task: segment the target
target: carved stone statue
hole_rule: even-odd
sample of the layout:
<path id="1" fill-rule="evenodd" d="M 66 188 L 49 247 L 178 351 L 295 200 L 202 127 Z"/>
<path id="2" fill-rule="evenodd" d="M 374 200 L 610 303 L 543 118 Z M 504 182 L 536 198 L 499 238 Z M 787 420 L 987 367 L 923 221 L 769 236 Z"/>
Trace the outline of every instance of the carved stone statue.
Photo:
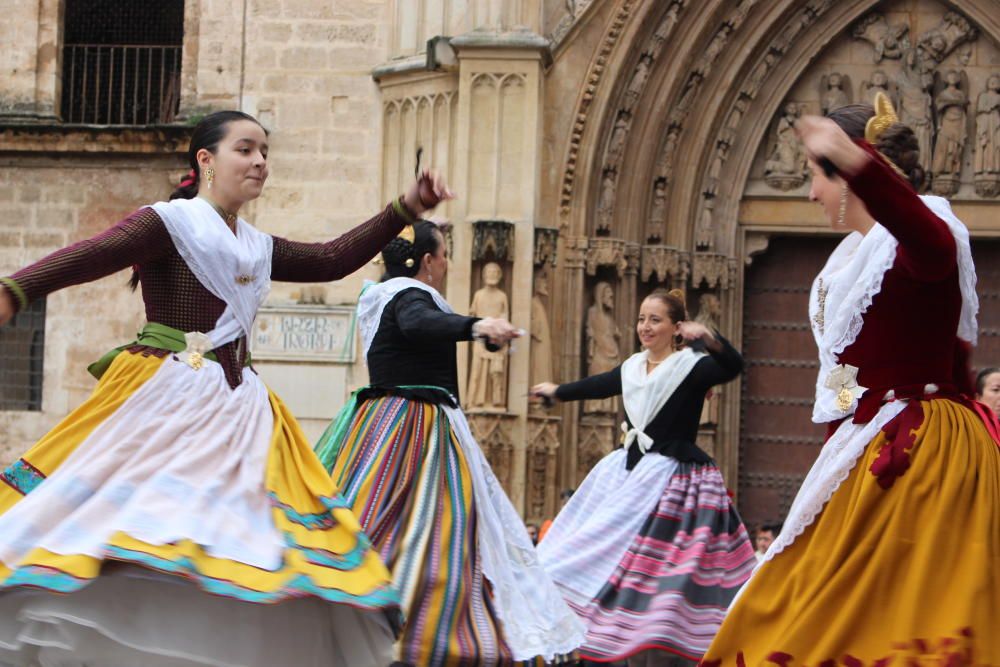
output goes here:
<path id="1" fill-rule="evenodd" d="M 707 293 L 701 296 L 699 300 L 699 309 L 695 321 L 705 326 L 711 330 L 718 330 L 721 317 L 721 302 L 715 294 Z M 712 389 L 706 397 L 699 422 L 701 425 L 718 424 L 719 418 L 719 408 L 723 387 L 720 385 Z"/>
<path id="2" fill-rule="evenodd" d="M 613 216 L 616 183 L 614 171 L 605 171 L 602 182 L 597 211 L 597 231 L 606 232 L 610 231 L 611 223 Z"/>
<path id="3" fill-rule="evenodd" d="M 468 404 L 470 408 L 484 409 L 501 411 L 506 409 L 507 379 L 507 349 L 503 348 L 494 352 L 489 351 L 484 345 L 478 344 L 472 346 L 472 358 L 468 386 Z M 482 275 L 484 286 L 475 292 L 469 312 L 470 316 L 483 318 L 492 317 L 507 319 L 509 315 L 508 297 L 499 286 L 503 276 L 501 267 L 493 261 L 483 266 Z"/>
<path id="4" fill-rule="evenodd" d="M 823 77 L 823 87 L 821 101 L 821 107 L 824 114 L 852 103 L 848 91 L 850 89 L 850 83 L 846 76 L 836 72 L 834 72 L 827 77 Z"/>
<path id="5" fill-rule="evenodd" d="M 651 57 L 647 55 L 643 55 L 640 59 L 633 74 L 632 78 L 625 92 L 625 110 L 631 112 L 642 93 L 649 75 L 652 61 Z"/>
<path id="6" fill-rule="evenodd" d="M 879 64 L 884 58 L 895 59 L 900 59 L 909 45 L 907 34 L 909 30 L 909 25 L 903 23 L 890 26 L 884 15 L 876 12 L 868 15 L 855 26 L 853 33 L 854 37 L 868 42 L 874 48 L 874 62 Z"/>
<path id="7" fill-rule="evenodd" d="M 926 173 L 930 173 L 933 128 L 931 111 L 932 100 L 928 91 L 934 81 L 924 70 L 919 51 L 911 48 L 904 57 L 899 83 L 899 117 L 901 122 L 909 126 L 917 137 L 920 149 L 920 164 Z"/>
<path id="8" fill-rule="evenodd" d="M 933 192 L 946 197 L 955 194 L 959 187 L 963 152 L 967 136 L 967 115 L 968 95 L 962 88 L 962 76 L 957 70 L 950 70 L 944 75 L 945 87 L 936 95 L 935 104 L 938 119 L 937 136 L 933 158 Z"/>
<path id="9" fill-rule="evenodd" d="M 875 96 L 878 92 L 882 92 L 893 102 L 894 106 L 898 106 L 898 98 L 895 88 L 885 71 L 881 70 L 874 70 L 871 74 L 871 78 L 862 82 L 861 89 L 861 101 L 865 103 L 872 104 Z"/>
<path id="10" fill-rule="evenodd" d="M 617 166 L 622 156 L 630 125 L 630 120 L 627 113 L 621 112 L 617 119 L 609 142 L 607 154 L 607 163 L 611 165 Z"/>
<path id="11" fill-rule="evenodd" d="M 554 360 L 552 350 L 552 341 L 548 314 L 544 301 L 549 295 L 547 272 L 541 271 L 536 277 L 534 283 L 534 293 L 531 304 L 530 357 L 529 386 L 534 386 L 539 383 L 556 381 Z M 538 407 L 537 403 L 532 402 L 531 407 Z"/>
<path id="12" fill-rule="evenodd" d="M 978 30 L 971 25 L 964 17 L 955 12 L 947 12 L 943 17 L 940 24 L 923 34 L 918 41 L 917 47 L 927 58 L 935 63 L 940 63 L 960 45 L 975 40 L 978 36 Z"/>
<path id="13" fill-rule="evenodd" d="M 776 134 L 776 140 L 769 159 L 765 162 L 765 181 L 771 186 L 784 191 L 790 190 L 800 186 L 805 182 L 806 156 L 798 139 L 795 132 L 795 124 L 800 115 L 800 109 L 796 103 L 788 103 L 779 119 Z"/>
<path id="14" fill-rule="evenodd" d="M 666 184 L 664 179 L 657 179 L 655 183 L 653 201 L 650 214 L 649 228 L 658 230 L 662 229 L 666 219 Z"/>
<path id="15" fill-rule="evenodd" d="M 586 334 L 588 367 L 587 374 L 592 375 L 613 370 L 620 362 L 620 344 L 621 332 L 613 316 L 614 295 L 612 286 L 608 282 L 602 281 L 597 283 L 594 289 L 594 302 L 587 312 L 586 325 Z M 615 413 L 617 409 L 617 400 L 613 398 L 584 401 L 583 412 L 588 413 Z"/>
<path id="16" fill-rule="evenodd" d="M 1000 192 L 1000 74 L 994 74 L 989 77 L 985 91 L 979 95 L 976 108 L 976 138 L 974 164 L 976 193 L 984 197 L 996 197 Z"/>

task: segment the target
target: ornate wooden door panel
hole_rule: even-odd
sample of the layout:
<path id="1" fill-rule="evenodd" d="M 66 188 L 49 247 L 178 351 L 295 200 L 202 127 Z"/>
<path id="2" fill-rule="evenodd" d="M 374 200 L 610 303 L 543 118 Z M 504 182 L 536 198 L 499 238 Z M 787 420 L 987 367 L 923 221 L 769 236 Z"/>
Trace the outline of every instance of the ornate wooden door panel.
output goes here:
<path id="1" fill-rule="evenodd" d="M 748 526 L 782 518 L 822 445 L 825 429 L 810 420 L 818 366 L 816 349 L 808 320 L 809 287 L 837 243 L 837 237 L 772 237 L 767 251 L 754 259 L 746 274 L 744 297 L 743 353 L 747 363 L 742 382 L 739 490 L 739 508 Z"/>

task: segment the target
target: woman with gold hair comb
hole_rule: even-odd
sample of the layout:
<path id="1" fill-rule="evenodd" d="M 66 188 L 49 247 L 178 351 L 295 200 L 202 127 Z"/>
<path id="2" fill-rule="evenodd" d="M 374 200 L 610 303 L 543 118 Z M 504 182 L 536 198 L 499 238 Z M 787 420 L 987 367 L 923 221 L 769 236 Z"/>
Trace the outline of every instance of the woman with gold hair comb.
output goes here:
<path id="1" fill-rule="evenodd" d="M 974 402 L 967 350 L 976 342 L 978 305 L 968 232 L 942 197 L 918 196 L 915 187 L 922 182 L 917 142 L 911 130 L 898 122 L 884 95 L 872 106 L 853 105 L 837 109 L 826 118 L 804 117 L 798 127 L 813 173 L 810 199 L 820 204 L 834 229 L 849 232 L 814 282 L 810 302 L 810 318 L 821 361 L 812 421 L 828 424 L 828 440 L 793 503 L 782 531 L 733 605 L 702 665 L 1000 665 L 1000 636 L 994 627 L 1000 614 L 1000 577 L 995 576 L 1000 547 L 1000 451 L 996 438 L 996 422 Z"/>

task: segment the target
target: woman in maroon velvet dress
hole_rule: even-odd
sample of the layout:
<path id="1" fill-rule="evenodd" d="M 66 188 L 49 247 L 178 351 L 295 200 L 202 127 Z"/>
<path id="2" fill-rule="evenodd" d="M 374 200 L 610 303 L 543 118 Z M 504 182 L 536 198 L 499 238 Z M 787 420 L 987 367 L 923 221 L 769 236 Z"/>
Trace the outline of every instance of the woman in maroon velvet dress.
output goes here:
<path id="1" fill-rule="evenodd" d="M 868 105 L 838 108 L 827 118 L 804 118 L 798 128 L 814 169 L 810 198 L 820 203 L 834 228 L 851 232 L 833 253 L 811 290 L 810 315 L 820 360 L 813 420 L 827 425 L 830 436 L 793 503 L 783 529 L 733 606 L 705 657 L 703 665 L 1000 665 L 1000 579 L 995 571 L 1000 552 L 1000 451 L 973 399 L 967 350 L 975 342 L 977 301 L 968 232 L 943 198 L 918 196 L 914 186 L 922 182 L 917 141 L 909 128 L 896 122 L 890 104 L 882 98 L 876 118 Z"/>
<path id="2" fill-rule="evenodd" d="M 287 409 L 250 368 L 247 342 L 258 307 L 266 300 L 271 280 L 313 282 L 340 279 L 364 265 L 421 212 L 449 195 L 447 189 L 428 173 L 368 222 L 329 243 L 299 243 L 261 233 L 237 216 L 241 206 L 260 195 L 267 176 L 268 133 L 252 118 L 239 112 L 219 112 L 206 117 L 193 131 L 189 152 L 192 175 L 169 201 L 144 207 L 96 237 L 58 251 L 0 281 L 0 325 L 36 298 L 135 266 L 149 322 L 135 341 L 109 354 L 90 369 L 100 380 L 92 396 L 0 475 L 0 647 L 0 664 L 191 666 L 229 664 L 268 666 L 287 663 L 292 654 L 296 665 L 389 664 L 400 603 L 388 573 Z"/>

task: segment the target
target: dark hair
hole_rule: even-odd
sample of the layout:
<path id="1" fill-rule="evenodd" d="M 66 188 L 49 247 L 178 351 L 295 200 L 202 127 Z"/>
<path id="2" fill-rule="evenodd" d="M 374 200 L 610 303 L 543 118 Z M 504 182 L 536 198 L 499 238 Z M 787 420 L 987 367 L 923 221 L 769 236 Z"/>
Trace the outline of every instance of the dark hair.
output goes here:
<path id="1" fill-rule="evenodd" d="M 758 528 L 758 533 L 766 531 L 771 532 L 776 538 L 780 533 L 784 524 L 778 522 L 772 522 L 768 523 L 764 523 Z"/>
<path id="2" fill-rule="evenodd" d="M 414 239 L 412 243 L 398 236 L 382 249 L 382 256 L 385 266 L 385 273 L 382 280 L 399 277 L 414 277 L 419 271 L 422 258 L 428 253 L 435 255 L 444 242 L 442 229 L 434 223 L 426 220 L 420 220 L 413 224 Z M 408 267 L 407 260 L 411 260 Z"/>
<path id="3" fill-rule="evenodd" d="M 178 198 L 193 199 L 197 194 L 201 176 L 196 154 L 202 149 L 205 149 L 214 154 L 217 150 L 219 144 L 226 135 L 229 123 L 242 120 L 248 120 L 257 124 L 268 134 L 267 130 L 252 116 L 243 112 L 234 110 L 225 110 L 212 113 L 205 117 L 196 125 L 191 137 L 188 150 L 188 161 L 191 171 L 185 175 L 178 187 L 169 196 L 170 201 Z M 129 286 L 133 292 L 139 285 L 139 273 L 134 267 L 129 282 Z"/>
<path id="4" fill-rule="evenodd" d="M 987 378 L 994 373 L 1000 373 L 1000 367 L 990 367 L 982 369 L 977 375 L 976 380 L 976 388 L 977 394 L 981 396 L 983 394 L 985 387 Z"/>
<path id="5" fill-rule="evenodd" d="M 874 147 L 887 159 L 901 170 L 914 189 L 919 190 L 923 186 L 926 174 L 920 165 L 920 149 L 918 140 L 912 129 L 906 125 L 897 122 L 885 130 L 878 139 Z M 853 104 L 840 107 L 828 113 L 827 117 L 831 119 L 853 139 L 864 139 L 867 121 L 875 115 L 874 107 L 866 104 Z"/>
<path id="6" fill-rule="evenodd" d="M 657 299 L 664 303 L 667 307 L 668 315 L 674 324 L 687 320 L 686 299 L 684 291 L 679 289 L 666 290 L 660 289 L 656 289 L 645 298 L 650 299 Z"/>

